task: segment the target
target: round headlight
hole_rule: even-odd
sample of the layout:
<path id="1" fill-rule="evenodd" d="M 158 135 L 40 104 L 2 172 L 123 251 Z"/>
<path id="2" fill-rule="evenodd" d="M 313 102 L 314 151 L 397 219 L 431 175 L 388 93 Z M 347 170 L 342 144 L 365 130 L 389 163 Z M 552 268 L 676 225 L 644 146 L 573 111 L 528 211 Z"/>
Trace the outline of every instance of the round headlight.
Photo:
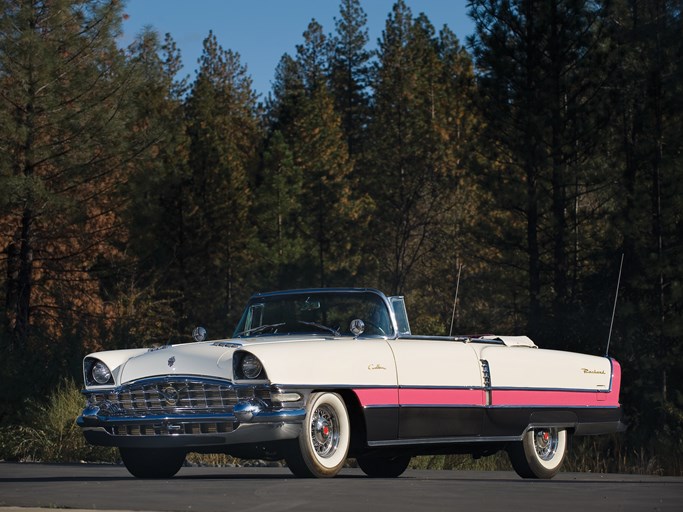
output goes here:
<path id="1" fill-rule="evenodd" d="M 105 364 L 101 362 L 97 362 L 92 369 L 92 376 L 96 383 L 103 385 L 106 384 L 110 381 L 112 377 L 111 372 Z"/>
<path id="2" fill-rule="evenodd" d="M 254 379 L 258 378 L 261 374 L 263 369 L 261 362 L 252 354 L 248 354 L 244 356 L 241 362 L 241 366 L 242 374 L 248 379 Z"/>

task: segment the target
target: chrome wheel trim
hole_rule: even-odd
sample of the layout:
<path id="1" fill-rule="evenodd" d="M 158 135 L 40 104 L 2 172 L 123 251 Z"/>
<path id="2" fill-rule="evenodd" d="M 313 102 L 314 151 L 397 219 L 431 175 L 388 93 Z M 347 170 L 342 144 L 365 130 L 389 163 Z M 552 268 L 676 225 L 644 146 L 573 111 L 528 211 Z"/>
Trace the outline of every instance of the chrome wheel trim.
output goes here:
<path id="1" fill-rule="evenodd" d="M 557 429 L 551 428 L 553 429 L 540 429 L 534 431 L 534 446 L 537 454 L 540 459 L 547 462 L 552 460 L 556 456 L 559 443 L 559 437 Z"/>
<path id="2" fill-rule="evenodd" d="M 310 429 L 310 439 L 316 456 L 323 459 L 327 459 L 334 456 L 339 446 L 340 436 L 339 419 L 334 409 L 325 403 L 316 408 L 311 418 Z"/>

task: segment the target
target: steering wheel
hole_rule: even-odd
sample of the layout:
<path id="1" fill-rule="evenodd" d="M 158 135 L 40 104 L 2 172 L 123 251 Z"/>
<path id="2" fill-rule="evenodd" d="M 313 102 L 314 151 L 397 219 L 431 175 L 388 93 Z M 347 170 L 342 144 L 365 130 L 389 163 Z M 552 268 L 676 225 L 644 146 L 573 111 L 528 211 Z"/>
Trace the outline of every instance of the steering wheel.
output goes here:
<path id="1" fill-rule="evenodd" d="M 378 331 L 382 335 L 386 336 L 386 332 L 378 325 L 372 322 L 366 320 L 365 322 L 364 320 L 365 325 L 373 328 Z M 368 333 L 368 332 L 367 328 L 364 333 Z"/>

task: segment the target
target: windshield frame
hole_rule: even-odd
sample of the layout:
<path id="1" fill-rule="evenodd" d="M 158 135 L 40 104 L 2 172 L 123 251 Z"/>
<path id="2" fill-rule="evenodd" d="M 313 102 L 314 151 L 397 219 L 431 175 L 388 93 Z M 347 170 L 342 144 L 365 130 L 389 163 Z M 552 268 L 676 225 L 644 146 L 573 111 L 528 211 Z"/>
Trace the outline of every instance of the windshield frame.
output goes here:
<path id="1" fill-rule="evenodd" d="M 397 324 L 393 307 L 386 295 L 376 289 L 368 288 L 313 288 L 309 289 L 300 289 L 254 294 L 249 300 L 232 336 L 234 338 L 254 338 L 262 336 L 311 335 L 334 336 L 333 332 L 338 326 L 324 326 L 330 330 L 323 329 L 315 332 L 301 331 L 279 332 L 272 332 L 268 329 L 263 332 L 258 332 L 249 336 L 250 331 L 258 330 L 258 326 L 254 326 L 254 312 L 258 311 L 261 323 L 271 323 L 263 320 L 263 309 L 268 302 L 276 302 L 280 300 L 293 300 L 298 299 L 304 302 L 310 297 L 337 296 L 341 297 L 351 295 L 355 296 L 366 295 L 378 304 L 381 304 L 388 320 L 389 331 L 384 334 L 371 334 L 363 333 L 356 337 L 363 338 L 372 338 L 395 339 L 397 335 Z M 350 334 L 341 334 L 341 336 L 354 336 Z M 342 329 L 346 331 L 346 324 Z"/>

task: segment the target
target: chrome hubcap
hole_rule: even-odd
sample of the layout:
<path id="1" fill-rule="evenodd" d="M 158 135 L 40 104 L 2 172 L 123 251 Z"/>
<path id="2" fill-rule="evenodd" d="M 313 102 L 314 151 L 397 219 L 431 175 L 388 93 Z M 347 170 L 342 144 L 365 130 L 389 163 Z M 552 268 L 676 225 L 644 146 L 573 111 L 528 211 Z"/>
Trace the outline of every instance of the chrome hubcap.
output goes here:
<path id="1" fill-rule="evenodd" d="M 551 460 L 556 454 L 558 446 L 558 434 L 556 429 L 551 429 L 547 430 L 534 430 L 534 441 L 536 452 L 541 460 L 547 461 Z"/>
<path id="2" fill-rule="evenodd" d="M 311 438 L 314 449 L 318 456 L 325 458 L 332 456 L 336 451 L 339 444 L 339 424 L 338 419 L 333 409 L 326 405 L 322 405 L 313 412 L 311 426 Z"/>

